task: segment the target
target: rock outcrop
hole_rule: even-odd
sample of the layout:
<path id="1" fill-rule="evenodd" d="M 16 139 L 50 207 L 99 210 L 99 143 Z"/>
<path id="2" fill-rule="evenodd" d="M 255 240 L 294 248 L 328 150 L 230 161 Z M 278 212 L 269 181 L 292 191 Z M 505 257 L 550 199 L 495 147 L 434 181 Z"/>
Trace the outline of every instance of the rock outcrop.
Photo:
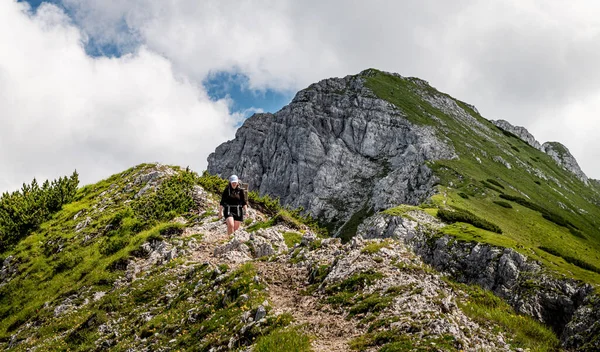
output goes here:
<path id="1" fill-rule="evenodd" d="M 587 185 L 589 184 L 588 178 L 585 174 L 581 169 L 576 160 L 570 152 L 567 147 L 558 142 L 547 142 L 542 145 L 542 150 L 547 154 L 553 158 L 558 164 L 567 170 L 573 173 L 576 177 Z"/>
<path id="2" fill-rule="evenodd" d="M 531 146 L 541 151 L 543 151 L 541 144 L 537 141 L 533 135 L 525 128 L 520 126 L 514 126 L 505 120 L 492 120 L 491 122 L 495 125 L 503 130 L 507 131 L 517 136 L 527 143 Z"/>
<path id="3" fill-rule="evenodd" d="M 403 112 L 385 100 L 379 99 L 364 85 L 364 77 L 360 75 L 323 80 L 299 92 L 290 104 L 275 114 L 257 114 L 249 118 L 238 131 L 235 139 L 221 145 L 208 157 L 208 172 L 224 176 L 236 174 L 253 189 L 279 198 L 283 204 L 303 208 L 314 216 L 334 224 L 338 228 L 356 212 L 383 209 L 399 203 L 417 204 L 433 194 L 436 178 L 425 164 L 428 160 L 449 159 L 456 157 L 450 142 L 441 140 L 432 126 L 416 126 L 403 117 Z M 446 108 L 458 108 L 443 100 Z"/>
<path id="4" fill-rule="evenodd" d="M 551 326 L 560 337 L 564 345 L 570 347 L 593 343 L 600 325 L 598 310 L 599 297 L 594 293 L 591 285 L 569 279 L 558 279 L 548 273 L 540 264 L 513 250 L 475 242 L 462 242 L 448 236 L 437 236 L 435 229 L 443 225 L 439 220 L 420 210 L 408 211 L 405 216 L 393 216 L 380 213 L 366 220 L 359 228 L 358 234 L 365 238 L 391 238 L 403 240 L 426 262 L 439 271 L 448 273 L 459 282 L 475 284 L 492 291 L 513 306 L 517 312 L 529 315 Z"/>
<path id="5" fill-rule="evenodd" d="M 589 185 L 589 179 L 581 169 L 576 160 L 567 148 L 559 142 L 547 142 L 541 145 L 528 130 L 520 126 L 514 126 L 507 121 L 503 120 L 491 120 L 492 123 L 503 130 L 511 133 L 520 138 L 531 146 L 551 156 L 556 162 L 560 166 L 574 174 L 576 177 L 587 185 Z"/>

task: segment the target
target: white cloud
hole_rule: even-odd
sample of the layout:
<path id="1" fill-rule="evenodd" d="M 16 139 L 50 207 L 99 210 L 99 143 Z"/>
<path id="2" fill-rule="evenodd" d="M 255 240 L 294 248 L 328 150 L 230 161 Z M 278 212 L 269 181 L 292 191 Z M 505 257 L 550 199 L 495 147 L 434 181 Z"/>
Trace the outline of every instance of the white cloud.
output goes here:
<path id="1" fill-rule="evenodd" d="M 248 76 L 251 87 L 297 90 L 323 78 L 353 74 L 370 66 L 426 79 L 434 86 L 476 106 L 489 119 L 507 119 L 514 124 L 527 126 L 541 139 L 547 138 L 561 141 L 573 150 L 591 150 L 600 153 L 600 145 L 593 136 L 575 137 L 562 128 L 546 134 L 538 126 L 558 111 L 554 125 L 566 122 L 586 126 L 595 113 L 594 95 L 600 91 L 600 72 L 595 67 L 600 57 L 600 25 L 597 19 L 600 3 L 582 0 L 569 2 L 569 7 L 559 0 L 459 1 L 414 0 L 393 2 L 380 0 L 368 1 L 285 1 L 175 0 L 167 2 L 160 0 L 135 0 L 107 4 L 101 0 L 63 0 L 73 11 L 78 22 L 92 35 L 111 41 L 111 34 L 117 33 L 116 42 L 123 41 L 123 34 L 128 33 L 171 60 L 178 71 L 195 80 L 201 80 L 211 72 L 222 70 L 236 70 Z M 575 153 L 591 176 L 600 177 L 600 165 L 589 159 L 587 153 Z M 566 114 L 573 100 L 578 100 L 578 115 Z M 126 22 L 129 31 L 114 32 L 108 29 Z"/>
<path id="2" fill-rule="evenodd" d="M 596 19 L 600 5 L 590 1 L 571 1 L 567 7 L 560 0 L 529 0 L 489 1 L 465 0 L 350 1 L 216 0 L 132 0 L 128 1 L 62 0 L 85 35 L 69 23 L 64 14 L 49 5 L 30 19 L 15 11 L 16 3 L 4 0 L 0 14 L 2 37 L 16 34 L 17 41 L 0 40 L 0 68 L 8 54 L 13 67 L 0 70 L 0 90 L 12 92 L 0 100 L 19 121 L 2 129 L 24 129 L 39 140 L 28 148 L 25 135 L 18 144 L 9 144 L 1 131 L 3 151 L 6 145 L 21 147 L 20 159 L 6 159 L 7 152 L 0 152 L 0 165 L 19 166 L 18 181 L 29 179 L 26 164 L 33 164 L 41 143 L 51 150 L 58 139 L 67 150 L 78 142 L 80 157 L 74 160 L 42 158 L 62 165 L 61 173 L 68 172 L 82 160 L 96 158 L 115 172 L 144 159 L 186 164 L 191 157 L 203 168 L 206 154 L 233 132 L 219 128 L 241 117 L 227 115 L 227 102 L 211 103 L 199 85 L 213 72 L 230 71 L 246 74 L 251 89 L 299 90 L 320 79 L 357 73 L 369 66 L 425 79 L 439 89 L 477 106 L 487 119 L 505 119 L 528 128 L 540 141 L 557 140 L 568 146 L 590 177 L 600 178 L 600 141 L 593 135 L 600 92 L 600 72 L 595 67 L 600 58 L 600 24 Z M 91 59 L 83 54 L 79 41 L 88 35 L 100 43 L 111 43 L 134 55 L 118 59 Z M 203 123 L 209 133 L 173 139 L 161 132 L 179 128 L 194 131 Z M 38 135 L 51 129 L 52 137 Z M 65 132 L 54 126 L 69 125 Z M 19 30 L 11 23 L 21 21 Z M 25 126 L 39 126 L 30 132 Z M 10 138 L 20 135 L 15 130 Z M 187 143 L 192 146 L 176 149 Z"/>
<path id="3" fill-rule="evenodd" d="M 77 167 L 84 183 L 94 181 L 142 162 L 158 161 L 171 164 L 188 165 L 197 170 L 205 169 L 207 156 L 220 143 L 234 136 L 235 118 L 229 114 L 227 100 L 212 102 L 202 87 L 180 75 L 176 75 L 169 60 L 142 46 L 135 53 L 118 58 L 91 58 L 85 54 L 82 41 L 86 39 L 62 11 L 53 5 L 43 4 L 34 15 L 28 13 L 26 5 L 12 1 L 0 1 L 0 166 L 0 191 L 17 189 L 23 181 L 29 182 L 34 176 L 43 179 L 69 174 Z"/>

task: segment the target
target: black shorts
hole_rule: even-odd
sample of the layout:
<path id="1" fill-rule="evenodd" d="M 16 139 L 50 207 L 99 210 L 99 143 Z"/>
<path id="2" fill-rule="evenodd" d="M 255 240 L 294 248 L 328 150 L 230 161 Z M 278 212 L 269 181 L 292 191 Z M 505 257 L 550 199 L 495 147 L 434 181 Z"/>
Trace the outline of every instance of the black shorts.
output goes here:
<path id="1" fill-rule="evenodd" d="M 244 206 L 225 206 L 224 209 L 224 218 L 226 219 L 229 217 L 233 217 L 235 221 L 240 221 L 240 222 L 244 220 L 243 207 Z"/>

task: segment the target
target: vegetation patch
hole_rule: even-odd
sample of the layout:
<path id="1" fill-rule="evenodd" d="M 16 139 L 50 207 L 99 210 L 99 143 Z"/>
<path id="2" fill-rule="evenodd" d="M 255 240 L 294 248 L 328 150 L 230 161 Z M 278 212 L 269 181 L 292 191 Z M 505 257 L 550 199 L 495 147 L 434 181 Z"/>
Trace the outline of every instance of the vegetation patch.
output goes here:
<path id="1" fill-rule="evenodd" d="M 480 181 L 482 185 L 489 189 L 490 189 L 500 194 L 503 194 L 503 190 L 500 189 L 490 184 L 489 182 L 485 181 L 481 180 L 483 181 Z"/>
<path id="2" fill-rule="evenodd" d="M 462 284 L 458 284 L 447 280 L 450 285 L 468 293 L 468 296 L 459 302 L 459 306 L 464 313 L 472 319 L 482 325 L 487 325 L 491 324 L 498 325 L 512 341 L 509 341 L 513 347 L 528 348 L 537 351 L 554 351 L 558 349 L 560 341 L 549 327 L 545 326 L 531 317 L 515 313 L 515 311 L 505 302 L 491 292 L 474 285 L 470 286 Z"/>
<path id="3" fill-rule="evenodd" d="M 297 329 L 278 329 L 265 336 L 261 336 L 257 341 L 253 351 L 260 352 L 285 351 L 296 352 L 308 352 L 312 351 L 309 337 L 301 332 Z"/>
<path id="4" fill-rule="evenodd" d="M 283 234 L 284 240 L 288 248 L 292 248 L 296 245 L 301 243 L 302 237 L 303 236 L 299 233 L 295 232 L 284 232 Z"/>
<path id="5" fill-rule="evenodd" d="M 365 204 L 362 209 L 352 215 L 352 216 L 342 227 L 338 232 L 338 236 L 342 241 L 344 243 L 348 242 L 351 238 L 355 236 L 359 225 L 367 218 L 374 214 L 373 208 L 369 208 L 367 204 Z"/>
<path id="6" fill-rule="evenodd" d="M 392 242 L 388 241 L 379 241 L 377 242 L 372 242 L 368 244 L 361 249 L 361 253 L 366 254 L 373 254 L 378 252 L 383 248 L 389 248 Z"/>
<path id="7" fill-rule="evenodd" d="M 490 178 L 488 178 L 487 181 L 488 182 L 496 186 L 502 188 L 500 189 L 505 189 L 505 188 L 501 183 L 494 179 Z"/>
<path id="8" fill-rule="evenodd" d="M 501 201 L 494 201 L 492 202 L 504 208 L 510 209 L 513 208 L 511 204 L 507 202 Z"/>
<path id="9" fill-rule="evenodd" d="M 38 229 L 42 223 L 48 220 L 56 213 L 62 209 L 63 205 L 70 203 L 74 200 L 79 182 L 78 175 L 76 171 L 69 177 L 62 177 L 51 182 L 47 180 L 40 186 L 35 178 L 31 184 L 23 184 L 22 189 L 11 193 L 3 193 L 0 197 L 0 252 L 6 251 L 32 232 Z"/>
<path id="10" fill-rule="evenodd" d="M 484 219 L 480 218 L 472 213 L 465 210 L 458 209 L 454 210 L 440 209 L 437 214 L 440 219 L 448 223 L 462 222 L 467 223 L 479 228 L 500 234 L 503 232 L 500 227 Z"/>
<path id="11" fill-rule="evenodd" d="M 500 194 L 499 197 L 516 203 L 538 212 L 545 212 L 545 209 L 542 207 L 522 197 L 509 195 L 505 194 Z"/>
<path id="12" fill-rule="evenodd" d="M 567 262 L 583 269 L 594 272 L 600 274 L 600 268 L 586 262 L 578 258 L 573 257 L 560 252 L 560 251 L 553 248 L 548 247 L 544 246 L 539 246 L 538 248 L 546 252 L 555 256 L 563 258 Z"/>
<path id="13" fill-rule="evenodd" d="M 193 188 L 196 183 L 196 177 L 193 172 L 186 170 L 174 176 L 164 179 L 158 188 L 156 192 L 144 197 L 141 197 L 132 203 L 133 209 L 136 215 L 140 218 L 151 223 L 157 223 L 161 221 L 168 221 L 181 214 L 187 213 L 193 208 L 195 204 L 192 196 L 193 192 Z"/>
<path id="14" fill-rule="evenodd" d="M 378 352 L 385 352 L 416 351 L 422 352 L 427 351 L 455 351 L 462 348 L 462 344 L 455 339 L 452 335 L 432 336 L 422 336 L 407 334 L 403 331 L 396 329 L 391 329 L 372 333 L 368 333 L 352 340 L 350 344 L 350 349 L 363 351 L 373 347 L 379 347 Z"/>
<path id="15" fill-rule="evenodd" d="M 371 270 L 355 274 L 341 282 L 330 286 L 326 288 L 326 293 L 330 294 L 343 291 L 348 292 L 355 292 L 362 289 L 367 286 L 372 284 L 379 279 L 383 278 L 383 274 L 372 270 Z"/>

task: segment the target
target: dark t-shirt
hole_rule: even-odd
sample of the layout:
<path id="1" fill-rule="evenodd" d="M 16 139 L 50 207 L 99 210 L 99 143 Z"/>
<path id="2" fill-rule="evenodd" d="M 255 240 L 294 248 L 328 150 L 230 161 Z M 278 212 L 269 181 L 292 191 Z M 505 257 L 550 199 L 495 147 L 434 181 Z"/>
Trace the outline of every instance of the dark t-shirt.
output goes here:
<path id="1" fill-rule="evenodd" d="M 222 193 L 222 197 L 220 203 L 221 206 L 242 206 L 247 205 L 247 200 L 245 194 L 239 185 L 234 190 L 229 184 Z"/>

